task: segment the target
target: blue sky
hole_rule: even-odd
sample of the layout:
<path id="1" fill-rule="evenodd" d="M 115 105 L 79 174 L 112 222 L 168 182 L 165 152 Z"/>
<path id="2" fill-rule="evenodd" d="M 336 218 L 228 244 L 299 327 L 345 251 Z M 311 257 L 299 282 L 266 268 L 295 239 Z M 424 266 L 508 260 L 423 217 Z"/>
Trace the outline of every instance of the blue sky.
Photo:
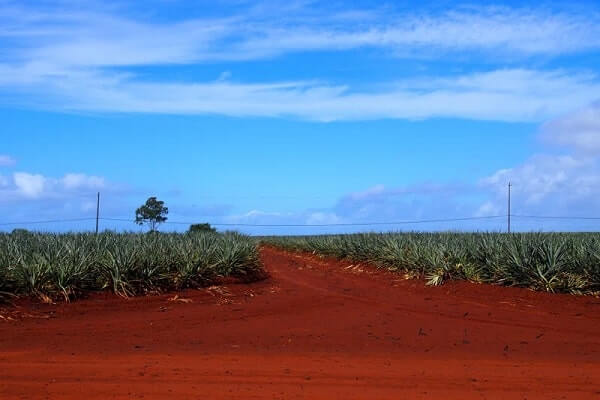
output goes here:
<path id="1" fill-rule="evenodd" d="M 132 219 L 135 208 L 152 194 L 167 202 L 171 221 L 258 224 L 340 224 L 505 215 L 507 182 L 513 181 L 514 215 L 600 216 L 600 4 L 596 2 L 469 2 L 387 2 L 233 1 L 196 2 L 157 0 L 145 2 L 45 1 L 0 1 L 0 204 L 4 210 L 0 223 L 94 217 L 96 191 L 102 192 L 102 216 Z M 504 218 L 463 222 L 377 226 L 372 229 L 504 229 Z M 538 220 L 514 218 L 516 229 L 594 230 L 595 220 Z M 370 228 L 367 227 L 238 228 L 251 233 L 318 233 Z M 17 227 L 60 230 L 93 228 L 93 222 L 2 225 L 5 230 Z M 129 223 L 102 221 L 105 228 L 132 229 Z M 175 223 L 162 229 L 185 229 Z"/>

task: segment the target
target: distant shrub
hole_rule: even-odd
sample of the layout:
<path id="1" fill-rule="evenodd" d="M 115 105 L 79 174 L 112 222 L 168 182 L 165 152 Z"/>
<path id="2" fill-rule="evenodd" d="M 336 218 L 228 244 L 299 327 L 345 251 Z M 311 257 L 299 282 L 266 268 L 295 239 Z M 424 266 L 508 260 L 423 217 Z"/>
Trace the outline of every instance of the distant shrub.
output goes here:
<path id="1" fill-rule="evenodd" d="M 195 224 L 192 224 L 189 229 L 189 232 L 216 232 L 216 229 L 213 227 L 208 223 L 199 223 Z"/>

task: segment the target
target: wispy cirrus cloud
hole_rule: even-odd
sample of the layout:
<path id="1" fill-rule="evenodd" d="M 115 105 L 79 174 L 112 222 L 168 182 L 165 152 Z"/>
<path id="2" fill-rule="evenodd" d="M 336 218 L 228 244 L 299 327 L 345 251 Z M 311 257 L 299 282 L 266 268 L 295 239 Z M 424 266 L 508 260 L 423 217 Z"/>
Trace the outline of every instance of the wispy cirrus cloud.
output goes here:
<path id="1" fill-rule="evenodd" d="M 29 7 L 14 4 L 9 7 L 0 5 L 0 37 L 13 44 L 7 54 L 14 60 L 41 60 L 45 63 L 66 66 L 102 66 L 168 64 L 254 59 L 301 51 L 335 51 L 366 47 L 375 47 L 386 49 L 395 55 L 412 54 L 416 51 L 426 51 L 431 56 L 439 52 L 490 51 L 518 56 L 555 55 L 600 49 L 600 12 L 596 9 L 572 12 L 549 10 L 544 8 L 460 7 L 443 12 L 431 12 L 415 9 L 411 12 L 389 9 L 355 9 L 347 10 L 310 6 L 283 7 L 270 5 L 268 10 L 257 6 L 238 9 L 227 16 L 179 19 L 168 21 L 154 19 L 145 14 L 145 18 L 133 18 L 105 7 L 79 7 L 71 12 L 63 6 Z"/>
<path id="2" fill-rule="evenodd" d="M 420 119 L 435 117 L 452 117 L 485 120 L 539 122 L 584 105 L 596 99 L 600 90 L 600 81 L 597 76 L 587 73 L 574 74 L 563 71 L 542 71 L 519 69 L 508 69 L 443 78 L 425 77 L 396 81 L 384 88 L 368 91 L 357 91 L 349 86 L 330 85 L 316 81 L 309 82 L 239 83 L 223 80 L 201 83 L 143 82 L 124 75 L 115 75 L 96 72 L 81 72 L 77 74 L 56 71 L 52 80 L 42 74 L 32 79 L 30 75 L 22 76 L 23 70 L 5 70 L 0 84 L 19 92 L 25 90 L 36 93 L 36 105 L 62 111 L 70 110 L 107 112 L 194 114 L 218 114 L 231 116 L 292 117 L 321 121 L 379 119 L 383 118 Z"/>
<path id="3" fill-rule="evenodd" d="M 0 2 L 0 42 L 3 56 L 0 65 L 0 89 L 11 104 L 65 111 L 169 113 L 180 114 L 218 114 L 230 116 L 292 117 L 323 121 L 392 118 L 412 119 L 446 117 L 509 121 L 540 121 L 580 107 L 594 100 L 600 86 L 598 78 L 591 73 L 527 68 L 496 68 L 441 77 L 424 74 L 371 85 L 366 80 L 359 91 L 349 83 L 330 83 L 316 75 L 314 81 L 236 82 L 229 80 L 180 82 L 166 79 L 158 75 L 140 75 L 135 66 L 196 65 L 226 61 L 233 62 L 269 58 L 290 53 L 317 51 L 335 52 L 368 47 L 382 49 L 391 57 L 441 57 L 451 52 L 473 57 L 482 52 L 519 58 L 537 55 L 554 56 L 600 50 L 600 13 L 595 9 L 573 12 L 526 8 L 488 7 L 473 8 L 461 7 L 444 12 L 396 11 L 392 9 L 352 10 L 306 6 L 276 7 L 268 13 L 259 6 L 237 8 L 229 15 L 183 18 L 168 20 L 153 18 L 151 12 L 135 18 L 121 10 L 98 6 L 56 10 L 53 1 L 39 8 Z"/>
<path id="4" fill-rule="evenodd" d="M 332 15 L 319 25 L 296 23 L 292 27 L 284 25 L 267 26 L 235 46 L 244 54 L 255 57 L 276 55 L 287 52 L 304 51 L 344 50 L 362 47 L 374 47 L 386 49 L 397 56 L 414 56 L 418 52 L 430 57 L 447 53 L 470 51 L 483 52 L 495 52 L 495 56 L 524 57 L 543 54 L 552 56 L 583 51 L 597 50 L 600 46 L 598 22 L 600 15 L 596 10 L 590 14 L 553 13 L 542 9 L 513 9 L 504 7 L 470 8 L 457 9 L 433 15 L 416 12 L 412 14 L 400 13 L 378 14 L 378 18 L 367 18 L 350 14 L 356 20 L 355 28 L 348 29 L 346 25 L 335 24 L 337 14 Z"/>

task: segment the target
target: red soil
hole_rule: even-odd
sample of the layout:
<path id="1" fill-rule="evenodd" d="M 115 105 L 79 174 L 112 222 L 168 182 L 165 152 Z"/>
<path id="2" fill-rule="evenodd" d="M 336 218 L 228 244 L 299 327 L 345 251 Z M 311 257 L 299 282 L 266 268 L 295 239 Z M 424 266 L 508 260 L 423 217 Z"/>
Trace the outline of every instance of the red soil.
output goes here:
<path id="1" fill-rule="evenodd" d="M 169 301 L 173 294 L 125 299 L 103 294 L 69 304 L 45 305 L 24 302 L 11 314 L 30 315 L 10 322 L 0 322 L 0 399 L 132 399 L 399 399 L 403 398 L 476 399 L 600 399 L 600 298 L 536 293 L 528 290 L 453 282 L 440 287 L 427 287 L 419 280 L 405 280 L 399 275 L 363 266 L 349 268 L 349 262 L 340 262 L 264 248 L 261 255 L 271 278 L 257 283 L 181 292 L 179 297 L 193 302 Z"/>

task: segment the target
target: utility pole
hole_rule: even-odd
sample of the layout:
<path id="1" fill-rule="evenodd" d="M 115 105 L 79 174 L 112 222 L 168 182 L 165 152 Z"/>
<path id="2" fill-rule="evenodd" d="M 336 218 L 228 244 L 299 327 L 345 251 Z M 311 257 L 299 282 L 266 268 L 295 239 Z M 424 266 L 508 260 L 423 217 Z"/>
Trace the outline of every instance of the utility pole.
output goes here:
<path id="1" fill-rule="evenodd" d="M 507 224 L 508 230 L 507 230 L 510 235 L 511 231 L 511 187 L 512 185 L 510 181 L 508 184 L 508 205 L 507 220 Z"/>
<path id="2" fill-rule="evenodd" d="M 99 226 L 99 216 L 100 198 L 100 192 L 98 192 L 97 195 L 97 201 L 96 224 L 95 231 L 96 235 L 98 234 Z"/>

